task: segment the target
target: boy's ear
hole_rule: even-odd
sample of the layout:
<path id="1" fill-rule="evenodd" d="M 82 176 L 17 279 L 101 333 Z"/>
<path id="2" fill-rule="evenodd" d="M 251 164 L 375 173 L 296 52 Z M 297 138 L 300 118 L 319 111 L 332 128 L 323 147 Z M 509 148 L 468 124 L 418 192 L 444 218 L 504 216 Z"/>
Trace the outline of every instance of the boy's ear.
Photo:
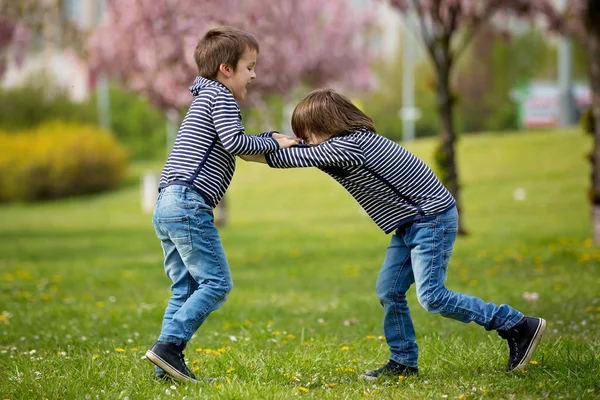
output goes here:
<path id="1" fill-rule="evenodd" d="M 220 64 L 219 69 L 219 70 L 224 76 L 228 78 L 231 76 L 232 72 L 232 67 L 227 64 Z"/>

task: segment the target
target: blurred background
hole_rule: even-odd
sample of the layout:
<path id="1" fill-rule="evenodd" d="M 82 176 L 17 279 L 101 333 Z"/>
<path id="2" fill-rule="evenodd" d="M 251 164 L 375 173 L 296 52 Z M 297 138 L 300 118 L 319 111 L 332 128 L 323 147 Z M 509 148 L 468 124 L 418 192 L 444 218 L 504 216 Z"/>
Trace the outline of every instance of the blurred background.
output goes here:
<path id="1" fill-rule="evenodd" d="M 583 0 L 493 0 L 477 2 L 462 1 L 364 0 L 295 1 L 289 0 L 232 0 L 222 1 L 162 0 L 158 1 L 64 0 L 0 0 L 0 124 L 2 151 L 0 162 L 0 202 L 32 201 L 114 189 L 127 179 L 126 166 L 140 161 L 165 161 L 183 115 L 192 99 L 187 88 L 196 76 L 192 53 L 196 42 L 208 28 L 226 23 L 255 33 L 261 47 L 256 80 L 243 107 L 244 121 L 248 134 L 274 129 L 291 134 L 289 119 L 295 103 L 313 87 L 332 86 L 344 92 L 375 121 L 380 134 L 405 144 L 424 137 L 439 137 L 434 157 L 437 174 L 460 202 L 460 183 L 455 158 L 455 143 L 458 136 L 562 128 L 581 124 L 592 134 L 600 108 L 599 97 L 598 2 Z M 144 191 L 143 207 L 151 211 L 158 170 L 141 178 Z M 591 186 L 593 204 L 597 196 L 593 176 Z M 226 214 L 217 222 L 226 224 Z"/>

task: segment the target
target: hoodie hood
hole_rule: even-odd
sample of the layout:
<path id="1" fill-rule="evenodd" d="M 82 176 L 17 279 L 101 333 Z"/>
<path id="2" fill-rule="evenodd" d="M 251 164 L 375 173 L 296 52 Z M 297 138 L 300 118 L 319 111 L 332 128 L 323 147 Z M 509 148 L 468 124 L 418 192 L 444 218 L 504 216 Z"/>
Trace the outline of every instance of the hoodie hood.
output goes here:
<path id="1" fill-rule="evenodd" d="M 189 88 L 190 93 L 195 97 L 199 95 L 201 89 L 207 87 L 220 87 L 224 88 L 228 90 L 226 86 L 219 82 L 215 80 L 208 79 L 201 76 L 197 76 L 193 83 Z"/>

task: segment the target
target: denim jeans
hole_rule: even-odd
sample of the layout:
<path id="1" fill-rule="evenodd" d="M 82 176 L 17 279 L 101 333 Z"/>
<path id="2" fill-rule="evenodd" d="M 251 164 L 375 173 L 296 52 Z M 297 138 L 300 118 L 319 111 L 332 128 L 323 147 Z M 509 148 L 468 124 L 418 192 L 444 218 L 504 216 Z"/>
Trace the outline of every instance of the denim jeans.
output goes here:
<path id="1" fill-rule="evenodd" d="M 179 344 L 186 344 L 211 312 L 222 306 L 233 285 L 229 268 L 217 229 L 214 224 L 213 211 L 199 194 L 189 187 L 178 185 L 173 185 L 165 188 L 159 193 L 153 219 L 154 228 L 158 237 L 161 241 L 164 255 L 164 267 L 167 275 L 172 282 L 171 289 L 172 294 L 165 311 L 159 340 Z"/>
<path id="2" fill-rule="evenodd" d="M 384 331 L 391 354 L 390 359 L 407 366 L 416 367 L 418 362 L 418 349 L 414 327 L 407 304 L 406 293 L 414 282 L 418 301 L 429 313 L 438 313 L 445 317 L 467 323 L 473 321 L 487 330 L 506 330 L 511 328 L 523 318 L 523 314 L 507 305 L 497 305 L 485 302 L 478 298 L 449 290 L 444 285 L 447 275 L 449 261 L 458 229 L 458 214 L 455 206 L 446 211 L 411 222 L 399 228 L 393 235 L 377 280 L 376 291 L 385 313 L 384 322 Z"/>

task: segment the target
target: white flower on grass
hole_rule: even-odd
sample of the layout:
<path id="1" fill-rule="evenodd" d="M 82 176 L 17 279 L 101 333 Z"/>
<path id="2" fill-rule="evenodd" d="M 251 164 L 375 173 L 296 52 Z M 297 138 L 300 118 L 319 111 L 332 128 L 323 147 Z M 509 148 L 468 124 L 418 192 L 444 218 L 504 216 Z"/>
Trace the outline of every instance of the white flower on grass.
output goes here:
<path id="1" fill-rule="evenodd" d="M 539 294 L 535 292 L 529 293 L 531 292 L 526 292 L 523 294 L 523 298 L 526 300 L 531 301 L 533 302 L 538 300 L 539 298 Z"/>
<path id="2" fill-rule="evenodd" d="M 109 300 L 111 303 L 115 303 L 117 300 L 115 296 L 111 296 L 110 295 Z"/>
<path id="3" fill-rule="evenodd" d="M 230 335 L 229 338 L 229 340 L 233 342 L 237 342 L 239 340 L 235 337 L 237 336 Z"/>

